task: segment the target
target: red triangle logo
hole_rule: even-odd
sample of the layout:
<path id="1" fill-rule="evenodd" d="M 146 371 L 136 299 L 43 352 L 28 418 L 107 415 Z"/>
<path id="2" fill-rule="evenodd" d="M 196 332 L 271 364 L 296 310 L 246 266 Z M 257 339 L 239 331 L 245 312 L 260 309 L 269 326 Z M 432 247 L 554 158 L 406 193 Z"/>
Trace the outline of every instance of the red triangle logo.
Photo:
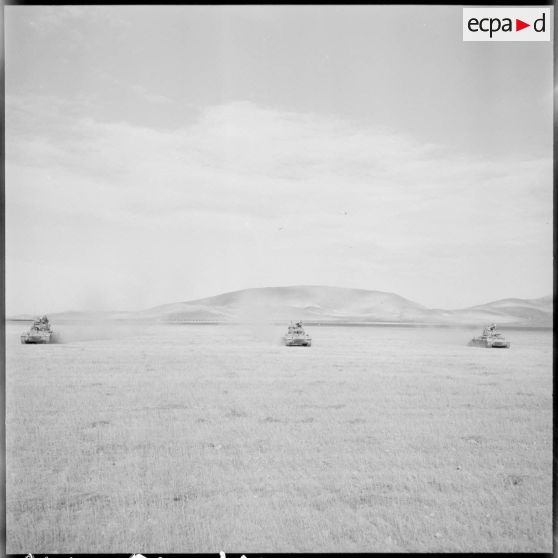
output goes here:
<path id="1" fill-rule="evenodd" d="M 525 28 L 530 26 L 530 24 L 526 23 L 523 21 L 519 19 L 516 19 L 516 31 L 519 31 Z"/>

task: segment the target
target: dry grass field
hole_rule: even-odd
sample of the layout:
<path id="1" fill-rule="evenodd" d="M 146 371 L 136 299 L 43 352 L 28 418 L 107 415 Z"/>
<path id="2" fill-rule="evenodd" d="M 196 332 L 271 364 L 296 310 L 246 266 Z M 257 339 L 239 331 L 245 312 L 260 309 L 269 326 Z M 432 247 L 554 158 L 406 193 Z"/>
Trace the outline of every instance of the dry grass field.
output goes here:
<path id="1" fill-rule="evenodd" d="M 63 325 L 66 344 L 23 347 L 17 338 L 24 325 L 7 324 L 7 549 L 9 553 L 192 552 L 365 552 L 424 551 L 483 552 L 552 551 L 552 333 L 548 331 L 510 331 L 511 350 L 470 349 L 465 344 L 475 331 L 392 327 L 308 327 L 315 341 L 311 348 L 285 347 L 277 342 L 283 328 L 255 328 L 235 326 L 163 326 L 107 328 Z"/>

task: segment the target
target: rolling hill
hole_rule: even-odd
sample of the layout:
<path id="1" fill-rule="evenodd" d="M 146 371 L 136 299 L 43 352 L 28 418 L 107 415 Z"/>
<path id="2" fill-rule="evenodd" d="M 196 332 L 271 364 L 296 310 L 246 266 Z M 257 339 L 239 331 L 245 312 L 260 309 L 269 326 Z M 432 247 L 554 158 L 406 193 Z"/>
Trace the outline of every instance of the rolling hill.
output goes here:
<path id="1" fill-rule="evenodd" d="M 256 288 L 226 293 L 212 297 L 192 301 L 169 304 L 134 313 L 134 317 L 151 320 L 177 322 L 188 321 L 245 322 L 273 322 L 297 319 L 309 322 L 347 322 L 370 323 L 375 322 L 449 324 L 483 324 L 487 322 L 518 325 L 548 327 L 552 326 L 553 300 L 552 296 L 532 300 L 506 299 L 459 310 L 431 309 L 392 293 L 368 290 L 321 286 L 290 286 L 283 287 Z"/>

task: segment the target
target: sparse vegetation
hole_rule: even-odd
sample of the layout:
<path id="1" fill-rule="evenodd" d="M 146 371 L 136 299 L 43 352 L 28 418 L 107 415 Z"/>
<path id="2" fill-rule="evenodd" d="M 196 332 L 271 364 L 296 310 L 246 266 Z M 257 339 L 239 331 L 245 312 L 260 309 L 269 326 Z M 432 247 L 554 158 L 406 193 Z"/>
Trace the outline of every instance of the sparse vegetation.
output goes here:
<path id="1" fill-rule="evenodd" d="M 84 339 L 66 325 L 68 344 L 25 347 L 17 342 L 21 327 L 7 326 L 7 549 L 9 553 L 190 552 L 383 552 L 400 551 L 507 552 L 552 551 L 552 344 L 550 331 L 513 331 L 510 351 L 467 348 L 470 331 L 391 328 L 312 327 L 314 346 L 288 348 L 276 342 L 284 329 L 251 330 L 232 326 L 157 326 Z"/>

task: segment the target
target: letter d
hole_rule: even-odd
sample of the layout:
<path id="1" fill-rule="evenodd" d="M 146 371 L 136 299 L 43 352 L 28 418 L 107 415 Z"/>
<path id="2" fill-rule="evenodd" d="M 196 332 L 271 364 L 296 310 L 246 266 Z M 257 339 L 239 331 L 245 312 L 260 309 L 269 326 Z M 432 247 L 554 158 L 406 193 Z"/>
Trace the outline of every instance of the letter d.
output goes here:
<path id="1" fill-rule="evenodd" d="M 543 13 L 541 18 L 536 19 L 534 23 L 533 27 L 536 32 L 545 32 L 545 13 Z M 542 26 L 540 29 L 538 26 L 539 22 L 540 24 L 542 21 Z"/>

